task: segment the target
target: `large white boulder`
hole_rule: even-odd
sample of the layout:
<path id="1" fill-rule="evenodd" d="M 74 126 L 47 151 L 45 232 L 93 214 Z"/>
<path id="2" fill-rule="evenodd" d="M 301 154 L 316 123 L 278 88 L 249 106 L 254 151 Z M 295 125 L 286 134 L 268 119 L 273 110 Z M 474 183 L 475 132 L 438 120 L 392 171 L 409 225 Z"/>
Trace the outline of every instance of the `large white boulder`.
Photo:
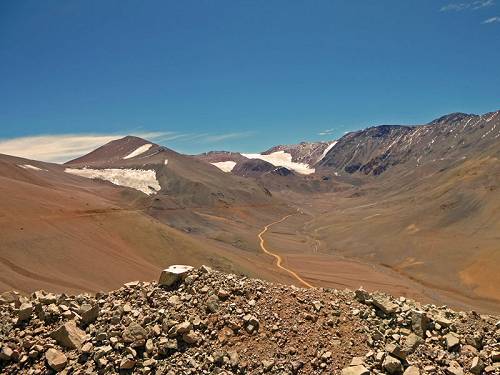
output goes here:
<path id="1" fill-rule="evenodd" d="M 172 265 L 163 270 L 161 274 L 159 279 L 158 284 L 162 286 L 170 286 L 179 280 L 183 279 L 193 268 L 192 266 L 184 265 Z"/>

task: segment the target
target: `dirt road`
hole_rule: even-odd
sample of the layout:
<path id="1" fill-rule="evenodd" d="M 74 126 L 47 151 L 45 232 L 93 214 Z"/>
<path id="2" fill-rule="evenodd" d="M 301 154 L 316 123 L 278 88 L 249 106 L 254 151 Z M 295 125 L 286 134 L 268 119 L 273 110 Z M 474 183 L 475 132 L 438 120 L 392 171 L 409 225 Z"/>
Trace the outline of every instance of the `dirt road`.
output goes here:
<path id="1" fill-rule="evenodd" d="M 264 253 L 270 255 L 276 259 L 276 266 L 280 269 L 288 273 L 294 277 L 298 282 L 305 286 L 309 288 L 313 288 L 313 285 L 309 283 L 300 277 L 297 273 L 290 269 L 282 265 L 282 258 L 281 256 L 270 251 L 265 247 L 265 241 L 263 236 L 268 230 L 272 226 L 280 223 L 284 221 L 294 214 L 290 214 L 277 221 L 271 223 L 265 226 L 263 230 L 257 235 L 260 240 L 260 246 Z"/>

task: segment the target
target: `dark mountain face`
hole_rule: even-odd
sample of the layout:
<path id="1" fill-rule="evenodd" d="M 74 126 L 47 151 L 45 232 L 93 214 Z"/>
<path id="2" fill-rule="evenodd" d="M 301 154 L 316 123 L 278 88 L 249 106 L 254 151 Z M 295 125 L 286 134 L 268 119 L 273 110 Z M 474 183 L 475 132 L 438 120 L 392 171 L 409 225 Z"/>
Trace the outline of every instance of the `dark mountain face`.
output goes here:
<path id="1" fill-rule="evenodd" d="M 338 142 L 316 166 L 318 171 L 332 170 L 340 174 L 349 174 L 358 173 L 366 175 L 379 175 L 395 166 L 404 164 L 406 168 L 414 168 L 434 163 L 437 167 L 442 168 L 470 157 L 480 155 L 487 150 L 496 149 L 492 152 L 498 152 L 500 132 L 500 111 L 496 111 L 481 116 L 456 113 L 441 117 L 426 125 L 418 126 L 395 126 L 383 125 L 348 134 L 341 138 Z"/>
<path id="2" fill-rule="evenodd" d="M 248 159 L 237 163 L 233 168 L 232 173 L 239 176 L 248 177 L 256 177 L 260 176 L 265 173 L 273 171 L 276 167 L 270 163 L 263 160 L 257 159 Z"/>

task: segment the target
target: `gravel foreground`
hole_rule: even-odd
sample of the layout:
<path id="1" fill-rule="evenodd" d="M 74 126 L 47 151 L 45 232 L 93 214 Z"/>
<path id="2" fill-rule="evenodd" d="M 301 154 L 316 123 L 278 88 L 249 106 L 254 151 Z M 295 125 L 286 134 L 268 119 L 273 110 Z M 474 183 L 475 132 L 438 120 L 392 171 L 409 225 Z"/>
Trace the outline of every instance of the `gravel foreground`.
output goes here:
<path id="1" fill-rule="evenodd" d="M 115 291 L 90 295 L 67 296 L 40 291 L 26 297 L 9 291 L 0 295 L 0 374 L 46 374 L 58 372 L 69 374 L 117 373 L 152 374 L 338 374 L 346 375 L 399 374 L 411 375 L 422 374 L 500 374 L 500 318 L 472 312 L 454 312 L 445 306 L 423 305 L 405 298 L 396 298 L 380 293 L 369 293 L 361 289 L 354 292 L 320 288 L 306 289 L 281 285 L 219 272 L 203 266 L 159 281 L 170 286 L 146 282 L 130 282 Z"/>

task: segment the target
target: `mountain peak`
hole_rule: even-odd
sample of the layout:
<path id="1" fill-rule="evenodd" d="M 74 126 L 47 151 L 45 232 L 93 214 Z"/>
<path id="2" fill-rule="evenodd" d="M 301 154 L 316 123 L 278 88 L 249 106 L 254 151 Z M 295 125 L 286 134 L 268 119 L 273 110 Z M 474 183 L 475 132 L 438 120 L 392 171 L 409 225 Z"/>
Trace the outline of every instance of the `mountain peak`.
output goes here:
<path id="1" fill-rule="evenodd" d="M 452 123 L 461 121 L 470 117 L 475 117 L 479 116 L 475 114 L 470 114 L 459 112 L 455 112 L 440 117 L 430 122 L 429 125 L 431 125 L 448 122 L 446 123 Z"/>

